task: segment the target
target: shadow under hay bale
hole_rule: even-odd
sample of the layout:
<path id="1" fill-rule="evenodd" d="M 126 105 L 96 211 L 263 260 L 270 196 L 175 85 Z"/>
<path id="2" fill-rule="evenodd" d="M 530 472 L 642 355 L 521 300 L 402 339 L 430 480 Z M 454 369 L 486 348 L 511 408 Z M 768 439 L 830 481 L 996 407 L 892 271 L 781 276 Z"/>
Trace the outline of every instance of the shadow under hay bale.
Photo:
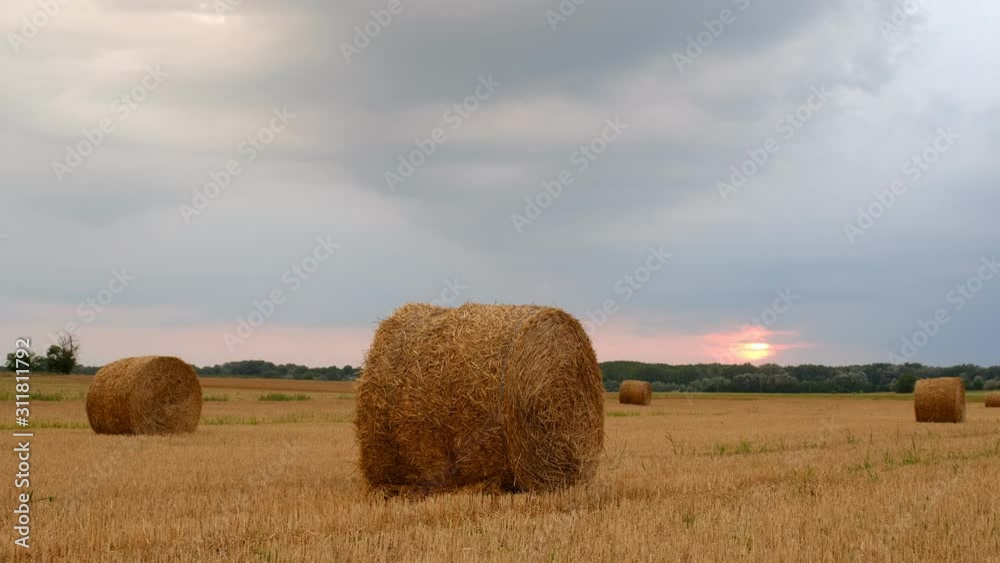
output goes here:
<path id="1" fill-rule="evenodd" d="M 933 379 L 922 379 L 917 382 L 914 391 L 914 401 L 915 413 L 917 422 L 936 422 L 959 423 L 965 421 L 966 405 L 964 381 L 960 378 L 935 378 Z"/>
<path id="2" fill-rule="evenodd" d="M 619 400 L 620 404 L 647 405 L 651 404 L 652 394 L 652 388 L 649 382 L 633 380 L 626 380 L 621 383 L 619 391 Z"/>
<path id="3" fill-rule="evenodd" d="M 86 397 L 86 409 L 90 426 L 99 434 L 165 434 L 194 431 L 200 419 L 202 404 L 202 393 L 197 375 L 190 365 L 175 357 L 148 356 L 123 359 L 104 366 L 95 376 L 88 389 Z"/>
<path id="4" fill-rule="evenodd" d="M 561 310 L 547 307 L 466 304 L 453 310 L 424 304 L 407 304 L 381 323 L 366 357 L 356 393 L 356 430 L 360 451 L 360 468 L 369 488 L 385 493 L 413 492 L 422 493 L 470 488 L 485 491 L 529 491 L 550 490 L 586 481 L 593 476 L 603 447 L 604 427 L 603 389 L 600 372 L 590 340 L 577 320 Z"/>
<path id="5" fill-rule="evenodd" d="M 985 399 L 985 404 L 986 408 L 1000 408 L 1000 392 L 992 392 L 986 394 Z"/>

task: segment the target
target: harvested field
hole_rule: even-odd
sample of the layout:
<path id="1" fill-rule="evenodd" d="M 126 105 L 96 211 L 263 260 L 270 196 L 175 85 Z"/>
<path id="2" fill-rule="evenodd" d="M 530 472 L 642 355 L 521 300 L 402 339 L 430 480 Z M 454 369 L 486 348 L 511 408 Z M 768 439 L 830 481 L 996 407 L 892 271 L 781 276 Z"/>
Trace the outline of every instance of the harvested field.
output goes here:
<path id="1" fill-rule="evenodd" d="M 229 385 L 233 380 L 202 379 L 204 395 L 230 394 L 229 402 L 205 402 L 200 427 L 192 434 L 172 436 L 97 436 L 88 429 L 82 399 L 37 403 L 32 418 L 71 427 L 38 430 L 33 445 L 33 546 L 28 561 L 207 561 L 347 561 L 365 559 L 388 561 L 776 561 L 987 561 L 1000 550 L 1000 479 L 1000 409 L 983 409 L 983 394 L 969 392 L 970 409 L 963 425 L 924 425 L 914 422 L 912 395 L 821 396 L 655 395 L 650 407 L 619 405 L 617 394 L 606 394 L 606 450 L 593 483 L 555 493 L 510 495 L 448 494 L 421 500 L 374 500 L 363 492 L 352 425 L 353 401 L 340 383 L 308 382 L 316 392 L 288 389 L 283 381 L 242 381 L 254 390 L 244 396 Z M 69 378 L 34 376 L 37 390 L 79 396 L 86 387 Z M 265 402 L 256 396 L 271 390 L 310 393 L 309 401 Z M 0 550 L 0 560 L 12 561 L 15 553 L 9 541 Z M 15 474 L 12 456 L 2 457 L 5 474 Z M 5 489 L 5 507 L 13 504 L 12 489 Z M 10 526 L 10 511 L 5 511 L 3 526 Z"/>

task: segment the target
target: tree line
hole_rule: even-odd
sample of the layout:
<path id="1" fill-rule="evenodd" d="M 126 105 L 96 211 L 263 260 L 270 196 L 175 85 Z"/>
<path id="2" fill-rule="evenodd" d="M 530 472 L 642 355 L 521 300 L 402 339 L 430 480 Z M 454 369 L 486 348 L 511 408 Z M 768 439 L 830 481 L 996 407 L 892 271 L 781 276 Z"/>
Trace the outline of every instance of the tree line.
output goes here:
<path id="1" fill-rule="evenodd" d="M 835 367 L 811 364 L 792 366 L 740 364 L 700 364 L 684 365 L 652 364 L 628 361 L 614 361 L 601 364 L 605 387 L 610 391 L 617 391 L 623 380 L 632 379 L 650 382 L 654 392 L 827 393 L 897 392 L 910 393 L 918 379 L 942 377 L 962 377 L 969 390 L 1000 390 L 1000 366 L 984 367 L 968 364 L 949 367 L 926 366 L 918 363 L 895 364 L 881 363 Z"/>
<path id="2" fill-rule="evenodd" d="M 244 360 L 203 367 L 192 366 L 198 375 L 204 377 L 260 378 L 310 380 L 345 381 L 356 379 L 360 370 L 349 365 L 341 367 L 333 366 L 313 368 L 295 364 L 275 364 L 271 362 L 259 360 Z M 94 375 L 101 368 L 96 366 L 77 366 L 72 373 L 87 375 Z"/>
<path id="3" fill-rule="evenodd" d="M 79 344 L 75 337 L 66 333 L 62 333 L 57 342 L 49 347 L 43 356 L 32 351 L 28 352 L 27 357 L 21 358 L 22 363 L 18 363 L 16 352 L 7 353 L 3 371 L 16 371 L 23 368 L 24 363 L 29 364 L 31 372 L 40 372 L 68 374 L 78 369 L 77 360 Z"/>
<path id="4" fill-rule="evenodd" d="M 654 392 L 816 393 L 911 392 L 918 379 L 940 377 L 962 377 L 969 390 L 1000 390 L 1000 366 L 985 367 L 969 364 L 946 367 L 927 366 L 917 363 L 896 364 L 880 363 L 834 367 L 809 364 L 794 366 L 739 364 L 700 364 L 676 365 L 627 361 L 614 361 L 600 363 L 605 389 L 617 392 L 622 381 L 630 379 L 650 382 Z M 343 381 L 357 379 L 361 370 L 350 365 L 313 368 L 290 363 L 278 364 L 261 360 L 245 360 L 194 368 L 199 375 L 209 377 L 232 377 Z M 63 333 L 56 344 L 50 346 L 45 355 L 32 354 L 28 359 L 32 372 L 95 374 L 100 367 L 78 365 L 79 342 L 71 335 Z M 9 353 L 4 367 L 8 372 L 17 370 L 15 353 Z"/>
<path id="5" fill-rule="evenodd" d="M 350 365 L 312 368 L 291 363 L 279 365 L 271 362 L 258 360 L 244 360 L 203 367 L 192 366 L 200 376 L 221 377 L 273 378 L 311 380 L 327 380 L 340 381 L 357 379 L 359 370 Z M 101 367 L 78 365 L 79 342 L 73 335 L 62 333 L 59 338 L 58 343 L 50 346 L 44 356 L 31 351 L 26 358 L 21 358 L 22 363 L 18 365 L 18 359 L 15 352 L 8 353 L 5 362 L 0 371 L 15 371 L 22 368 L 25 361 L 30 367 L 30 371 L 37 373 L 72 374 L 94 375 Z"/>
<path id="6" fill-rule="evenodd" d="M 291 363 L 279 365 L 267 361 L 257 360 L 247 360 L 243 361 L 229 362 L 223 364 L 207 367 L 195 367 L 196 372 L 201 376 L 216 377 L 244 377 L 342 381 L 355 379 L 360 371 L 349 364 L 339 368 L 335 366 L 312 368 Z"/>

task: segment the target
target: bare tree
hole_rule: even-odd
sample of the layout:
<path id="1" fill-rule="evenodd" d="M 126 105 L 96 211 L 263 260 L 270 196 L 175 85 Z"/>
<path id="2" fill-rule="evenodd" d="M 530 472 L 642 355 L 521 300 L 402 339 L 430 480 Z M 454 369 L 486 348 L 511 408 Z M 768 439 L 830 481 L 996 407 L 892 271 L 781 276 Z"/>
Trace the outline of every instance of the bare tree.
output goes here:
<path id="1" fill-rule="evenodd" d="M 77 365 L 77 356 L 79 349 L 79 342 L 73 335 L 66 332 L 61 332 L 58 338 L 58 344 L 50 346 L 46 356 L 46 366 L 49 372 L 70 374 Z"/>

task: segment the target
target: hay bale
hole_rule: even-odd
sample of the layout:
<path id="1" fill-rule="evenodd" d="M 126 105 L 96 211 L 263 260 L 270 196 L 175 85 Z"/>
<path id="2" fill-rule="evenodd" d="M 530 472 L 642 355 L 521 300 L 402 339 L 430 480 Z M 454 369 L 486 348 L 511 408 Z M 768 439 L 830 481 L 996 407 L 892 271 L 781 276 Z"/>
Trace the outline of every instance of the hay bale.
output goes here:
<path id="1" fill-rule="evenodd" d="M 959 423 L 965 420 L 966 405 L 964 381 L 960 378 L 944 378 L 924 379 L 917 381 L 914 391 L 914 399 L 915 413 L 917 422 L 944 422 Z"/>
<path id="2" fill-rule="evenodd" d="M 985 399 L 985 404 L 986 408 L 1000 408 L 1000 392 L 991 392 L 986 394 Z"/>
<path id="3" fill-rule="evenodd" d="M 90 426 L 99 434 L 166 434 L 178 432 L 193 432 L 199 422 L 202 405 L 202 394 L 198 377 L 191 366 L 176 357 L 148 356 L 123 359 L 104 366 L 95 376 L 88 389 L 86 400 L 86 409 Z"/>
<path id="4" fill-rule="evenodd" d="M 452 310 L 420 303 L 403 306 L 381 323 L 375 335 L 356 388 L 356 431 L 360 452 L 360 468 L 369 488 L 389 494 L 403 492 L 430 492 L 468 488 L 493 491 L 529 491 L 550 490 L 586 481 L 594 475 L 603 446 L 604 430 L 603 388 L 600 371 L 589 339 L 578 321 L 564 311 L 549 307 L 466 304 Z"/>
<path id="5" fill-rule="evenodd" d="M 619 391 L 619 398 L 620 404 L 647 405 L 651 404 L 652 394 L 652 388 L 649 382 L 633 380 L 626 380 L 621 383 Z"/>

